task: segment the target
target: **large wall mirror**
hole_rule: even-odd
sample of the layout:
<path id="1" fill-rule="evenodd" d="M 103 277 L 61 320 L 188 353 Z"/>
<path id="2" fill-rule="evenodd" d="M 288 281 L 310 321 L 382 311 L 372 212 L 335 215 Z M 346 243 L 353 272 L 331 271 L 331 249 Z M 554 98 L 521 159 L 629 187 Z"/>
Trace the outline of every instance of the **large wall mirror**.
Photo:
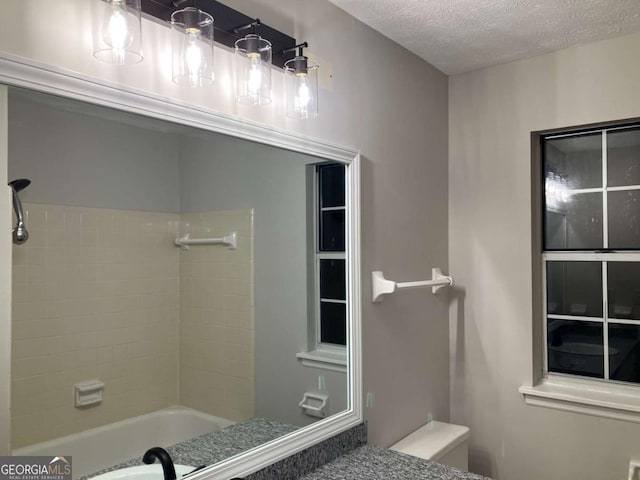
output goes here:
<path id="1" fill-rule="evenodd" d="M 192 477 L 221 478 L 245 475 L 360 422 L 358 195 L 358 153 L 230 118 L 60 74 L 47 68 L 2 60 L 0 105 L 7 122 L 8 154 L 2 174 L 13 185 L 22 206 L 28 241 L 11 246 L 11 261 L 1 265 L 11 271 L 11 389 L 10 436 L 13 455 L 72 455 L 76 479 L 138 458 L 151 446 L 169 447 L 175 462 L 189 467 L 208 466 Z"/>

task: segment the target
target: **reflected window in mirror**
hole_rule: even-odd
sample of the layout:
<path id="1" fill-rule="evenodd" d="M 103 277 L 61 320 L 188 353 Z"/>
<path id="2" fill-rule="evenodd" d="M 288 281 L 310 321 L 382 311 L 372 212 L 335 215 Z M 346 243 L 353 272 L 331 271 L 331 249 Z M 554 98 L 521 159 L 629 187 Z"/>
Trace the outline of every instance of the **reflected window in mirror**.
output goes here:
<path id="1" fill-rule="evenodd" d="M 345 215 L 346 211 L 345 198 L 345 166 L 341 164 L 324 164 L 315 166 L 315 186 L 316 222 L 314 235 L 316 244 L 314 281 L 316 285 L 316 350 L 346 346 L 346 321 L 347 303 L 346 292 Z"/>
<path id="2" fill-rule="evenodd" d="M 640 124 L 606 124 L 598 128 L 578 129 L 541 136 L 541 166 L 542 230 L 541 234 L 544 296 L 545 374 L 564 374 L 610 381 L 640 383 Z"/>
<path id="3" fill-rule="evenodd" d="M 306 351 L 300 352 L 296 355 L 306 366 L 342 372 L 346 372 L 346 348 L 348 344 L 349 300 L 348 294 L 347 241 L 347 233 L 345 219 L 347 215 L 346 190 L 346 168 L 344 164 L 335 162 L 324 162 L 307 167 L 307 226 L 308 276 L 307 287 L 308 291 L 307 344 Z"/>

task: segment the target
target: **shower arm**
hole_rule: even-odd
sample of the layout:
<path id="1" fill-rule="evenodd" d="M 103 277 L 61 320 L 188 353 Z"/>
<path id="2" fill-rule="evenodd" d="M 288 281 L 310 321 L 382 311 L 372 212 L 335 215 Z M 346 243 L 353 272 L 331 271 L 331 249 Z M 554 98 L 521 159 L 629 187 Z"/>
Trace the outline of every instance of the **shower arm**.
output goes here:
<path id="1" fill-rule="evenodd" d="M 16 190 L 13 185 L 10 185 L 12 191 L 13 199 L 13 207 L 16 215 L 17 221 L 17 226 L 24 226 L 24 220 L 23 207 L 17 191 Z"/>
<path id="2" fill-rule="evenodd" d="M 13 206 L 15 213 L 17 222 L 15 227 L 12 231 L 12 237 L 13 243 L 19 245 L 23 244 L 28 240 L 29 236 L 24 220 L 24 213 L 22 204 L 18 194 L 18 192 L 26 188 L 31 182 L 29 179 L 18 179 L 8 183 L 12 190 L 13 202 Z"/>

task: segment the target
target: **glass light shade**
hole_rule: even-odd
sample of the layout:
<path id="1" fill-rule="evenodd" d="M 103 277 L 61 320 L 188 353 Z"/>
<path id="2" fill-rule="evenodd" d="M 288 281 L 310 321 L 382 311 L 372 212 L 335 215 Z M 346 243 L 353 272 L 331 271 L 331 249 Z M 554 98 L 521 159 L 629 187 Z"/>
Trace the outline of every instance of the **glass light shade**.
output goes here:
<path id="1" fill-rule="evenodd" d="M 93 54 L 96 59 L 106 63 L 122 65 L 139 63 L 143 60 L 141 28 L 141 13 L 140 0 L 105 0 L 96 4 L 97 11 L 93 17 Z"/>
<path id="2" fill-rule="evenodd" d="M 199 87 L 211 85 L 214 81 L 213 58 L 214 20 L 212 16 L 196 8 L 190 7 L 174 12 L 171 16 L 172 40 L 172 81 L 179 85 L 191 87 Z"/>
<path id="3" fill-rule="evenodd" d="M 271 72 L 272 46 L 270 42 L 254 34 L 249 34 L 235 42 L 235 62 L 236 96 L 237 101 L 242 104 L 257 105 L 267 104 L 271 102 Z"/>
<path id="4" fill-rule="evenodd" d="M 308 119 L 318 117 L 318 65 L 309 65 L 307 57 L 302 56 L 298 56 L 293 59 L 286 62 L 284 70 L 285 74 L 285 89 L 286 115 L 291 118 L 300 119 Z"/>

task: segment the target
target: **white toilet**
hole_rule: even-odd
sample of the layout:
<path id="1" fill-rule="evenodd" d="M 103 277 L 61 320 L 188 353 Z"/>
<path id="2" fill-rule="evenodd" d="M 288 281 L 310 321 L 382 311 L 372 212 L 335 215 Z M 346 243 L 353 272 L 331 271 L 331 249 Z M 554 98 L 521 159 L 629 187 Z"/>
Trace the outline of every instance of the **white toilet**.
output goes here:
<path id="1" fill-rule="evenodd" d="M 466 471 L 468 470 L 468 440 L 470 431 L 468 427 L 434 421 L 431 421 L 390 447 L 391 450 L 444 464 Z"/>

